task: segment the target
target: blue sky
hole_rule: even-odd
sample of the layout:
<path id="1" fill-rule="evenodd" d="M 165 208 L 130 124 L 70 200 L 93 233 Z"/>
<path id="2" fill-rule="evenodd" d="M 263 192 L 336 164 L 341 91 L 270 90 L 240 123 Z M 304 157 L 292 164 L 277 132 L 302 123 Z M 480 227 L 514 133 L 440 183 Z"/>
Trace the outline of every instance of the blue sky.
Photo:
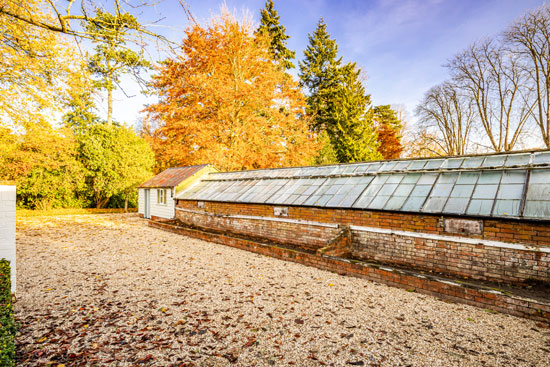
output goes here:
<path id="1" fill-rule="evenodd" d="M 497 34 L 528 10 L 542 5 L 544 1 L 526 0 L 367 0 L 363 1 L 297 0 L 275 0 L 275 7 L 289 36 L 288 47 L 296 51 L 297 59 L 301 59 L 308 42 L 308 34 L 313 32 L 320 17 L 324 18 L 331 36 L 336 39 L 343 61 L 355 61 L 368 76 L 365 86 L 374 104 L 404 105 L 413 123 L 415 107 L 429 88 L 447 79 L 447 72 L 443 66 L 450 57 L 476 40 Z M 165 0 L 155 8 L 146 9 L 140 19 L 155 20 L 163 17 L 161 23 L 165 26 L 154 29 L 175 41 L 181 40 L 188 20 L 177 0 Z M 124 85 L 126 93 L 135 97 L 127 98 L 122 92 L 115 93 L 114 119 L 131 124 L 135 123 L 144 104 L 154 102 L 152 98 L 143 96 L 132 82 L 125 78 Z M 223 0 L 186 0 L 190 11 L 199 22 L 205 23 L 214 15 L 219 14 Z M 238 15 L 246 11 L 255 22 L 259 22 L 259 13 L 266 0 L 226 0 L 225 4 Z M 153 52 L 154 58 L 159 56 Z"/>

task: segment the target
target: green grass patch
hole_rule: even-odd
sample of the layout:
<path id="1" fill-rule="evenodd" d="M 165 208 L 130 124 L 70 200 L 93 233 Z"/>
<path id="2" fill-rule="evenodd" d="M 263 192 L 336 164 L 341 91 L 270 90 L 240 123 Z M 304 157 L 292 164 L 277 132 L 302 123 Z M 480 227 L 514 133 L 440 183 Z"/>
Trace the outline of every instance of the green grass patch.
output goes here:
<path id="1" fill-rule="evenodd" d="M 125 213 L 124 208 L 118 208 L 114 209 L 110 208 L 101 209 L 91 208 L 64 208 L 62 209 L 39 210 L 21 209 L 17 209 L 16 213 L 17 217 L 24 217 L 47 216 L 71 215 L 88 214 L 104 214 L 121 213 Z M 137 208 L 128 208 L 127 213 L 133 213 L 137 212 Z"/>

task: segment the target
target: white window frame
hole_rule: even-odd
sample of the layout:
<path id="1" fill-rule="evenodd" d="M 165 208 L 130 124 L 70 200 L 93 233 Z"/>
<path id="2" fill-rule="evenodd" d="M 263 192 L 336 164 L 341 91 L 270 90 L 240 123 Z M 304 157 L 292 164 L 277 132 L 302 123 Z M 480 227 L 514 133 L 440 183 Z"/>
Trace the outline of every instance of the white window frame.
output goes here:
<path id="1" fill-rule="evenodd" d="M 167 205 L 167 189 L 157 189 L 157 204 Z"/>

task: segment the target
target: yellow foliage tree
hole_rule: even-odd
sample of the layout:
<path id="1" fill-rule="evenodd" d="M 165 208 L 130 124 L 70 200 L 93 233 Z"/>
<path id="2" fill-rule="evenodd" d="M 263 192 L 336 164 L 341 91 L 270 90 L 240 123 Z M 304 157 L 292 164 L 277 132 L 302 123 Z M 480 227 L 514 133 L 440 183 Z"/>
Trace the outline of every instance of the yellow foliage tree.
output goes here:
<path id="1" fill-rule="evenodd" d="M 264 35 L 255 36 L 253 26 L 245 21 L 238 21 L 225 11 L 221 17 L 215 19 L 206 27 L 197 24 L 186 30 L 180 53 L 174 57 L 163 62 L 158 68 L 158 73 L 152 81 L 160 101 L 145 109 L 159 126 L 152 136 L 152 144 L 156 153 L 159 170 L 169 166 L 211 163 L 223 170 L 236 170 L 309 164 L 317 153 L 318 144 L 315 136 L 310 130 L 305 111 L 305 99 L 296 82 L 289 78 L 273 61 L 269 49 L 270 40 Z"/>
<path id="2" fill-rule="evenodd" d="M 61 97 L 67 87 L 66 81 L 70 73 L 75 73 L 81 62 L 77 53 L 62 36 L 39 27 L 34 26 L 0 12 L 0 125 L 6 127 L 25 128 L 31 125 L 47 125 L 52 116 L 59 112 L 61 107 Z M 33 19 L 40 21 L 46 21 L 52 17 L 43 10 L 42 2 L 38 0 L 26 0 L 26 5 L 33 8 Z M 16 13 L 26 11 L 11 1 L 5 0 L 0 0 L 0 7 Z"/>

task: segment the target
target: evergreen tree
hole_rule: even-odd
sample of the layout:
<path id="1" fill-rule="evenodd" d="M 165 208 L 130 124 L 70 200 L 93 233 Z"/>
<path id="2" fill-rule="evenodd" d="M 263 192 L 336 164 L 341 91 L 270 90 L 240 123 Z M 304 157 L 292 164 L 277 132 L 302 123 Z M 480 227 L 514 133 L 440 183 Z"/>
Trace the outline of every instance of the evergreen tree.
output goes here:
<path id="1" fill-rule="evenodd" d="M 332 123 L 333 112 L 331 109 L 335 93 L 338 88 L 338 75 L 342 58 L 337 58 L 338 48 L 334 39 L 331 40 L 326 28 L 326 22 L 321 18 L 313 35 L 309 35 L 309 44 L 304 53 L 305 59 L 299 62 L 299 74 L 301 86 L 306 88 L 308 92 L 307 104 L 307 108 L 306 112 L 313 117 L 313 129 L 319 131 Z"/>
<path id="2" fill-rule="evenodd" d="M 126 47 L 125 37 L 130 30 L 139 28 L 140 24 L 134 16 L 128 13 L 117 13 L 114 15 L 99 9 L 94 19 L 90 23 L 86 24 L 86 32 L 92 35 L 93 42 L 96 44 L 95 53 L 89 60 L 89 69 L 92 74 L 96 75 L 99 79 L 96 83 L 97 87 L 107 90 L 108 95 L 107 124 L 112 125 L 113 97 L 113 91 L 120 80 L 121 73 L 129 73 L 140 82 L 139 72 L 143 69 L 151 68 L 150 62 L 145 59 L 142 48 L 139 52 L 135 52 Z"/>
<path id="3" fill-rule="evenodd" d="M 301 85 L 307 89 L 309 93 L 307 101 L 307 113 L 311 115 L 313 119 L 312 129 L 316 131 L 324 131 L 328 135 L 332 149 L 338 161 L 342 163 L 379 159 L 377 136 L 372 124 L 372 115 L 368 109 L 370 102 L 370 96 L 366 94 L 360 79 L 360 71 L 356 67 L 355 63 L 342 64 L 342 58 L 338 56 L 338 46 L 328 33 L 322 18 L 313 34 L 309 36 L 310 43 L 304 53 L 306 58 L 299 64 Z M 326 148 L 322 150 L 330 154 L 330 149 Z M 327 157 L 319 157 L 323 162 Z"/>
<path id="4" fill-rule="evenodd" d="M 370 95 L 366 94 L 360 79 L 360 70 L 357 69 L 355 63 L 348 63 L 340 69 L 340 83 L 334 99 L 331 103 L 333 104 L 334 121 L 333 125 L 329 125 L 327 130 L 339 162 L 355 162 L 373 160 L 383 158 L 377 149 L 379 145 L 377 139 L 378 137 L 372 123 L 372 115 L 367 109 L 370 104 Z"/>
<path id="5" fill-rule="evenodd" d="M 289 50 L 286 46 L 286 41 L 289 37 L 286 33 L 286 28 L 280 24 L 280 17 L 274 8 L 274 4 L 272 0 L 266 0 L 265 9 L 261 9 L 261 18 L 260 25 L 258 29 L 258 33 L 262 32 L 266 32 L 269 36 L 271 40 L 270 49 L 271 52 L 275 61 L 279 62 L 283 68 L 287 70 L 295 67 L 292 61 L 295 57 L 295 51 Z"/>

